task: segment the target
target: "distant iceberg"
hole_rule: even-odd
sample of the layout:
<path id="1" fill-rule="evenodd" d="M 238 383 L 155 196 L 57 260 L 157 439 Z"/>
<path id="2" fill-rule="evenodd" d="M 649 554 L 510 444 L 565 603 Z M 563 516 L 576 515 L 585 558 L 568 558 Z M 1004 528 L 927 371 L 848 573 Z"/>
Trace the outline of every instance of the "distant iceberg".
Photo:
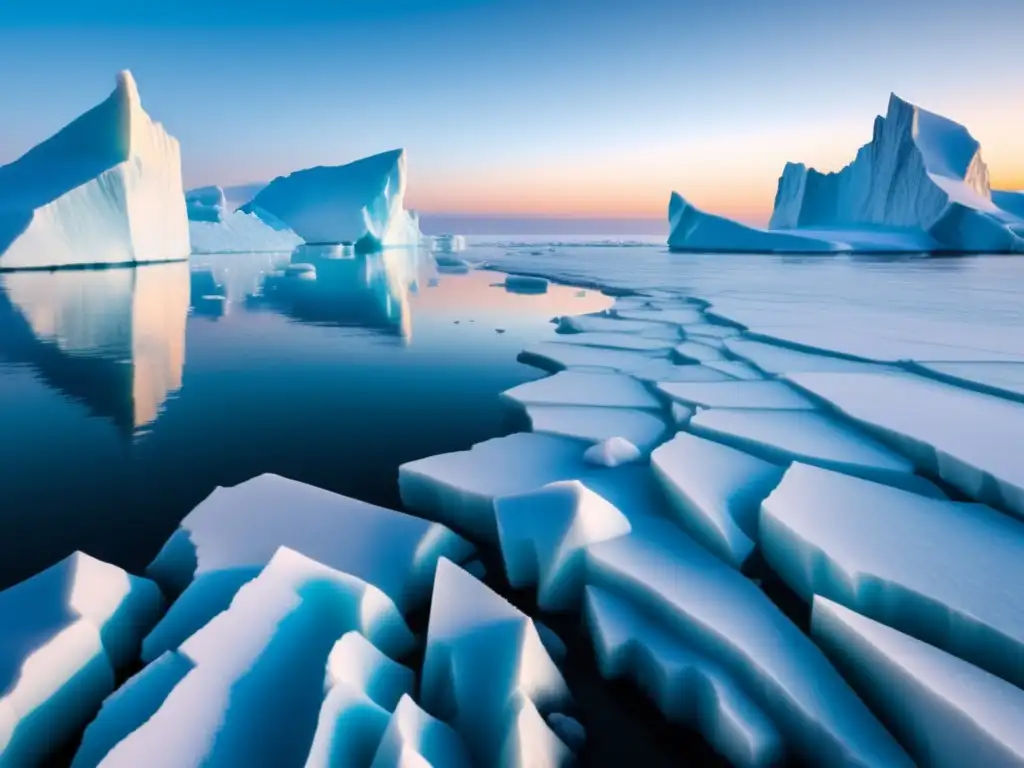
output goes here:
<path id="1" fill-rule="evenodd" d="M 418 246 L 422 240 L 417 216 L 404 208 L 406 181 L 406 166 L 404 150 L 398 149 L 361 159 L 344 166 L 320 166 L 299 171 L 275 179 L 239 210 L 245 213 L 270 214 L 283 222 L 308 244 L 354 243 L 359 252 L 377 251 L 386 246 Z"/>
<path id="2" fill-rule="evenodd" d="M 745 252 L 756 251 L 797 252 L 871 251 L 1024 253 L 1024 194 L 992 190 L 980 146 L 964 126 L 892 96 L 885 116 L 876 117 L 872 140 L 859 150 L 855 160 L 837 173 L 823 173 L 798 163 L 787 163 L 780 179 L 768 230 L 759 229 L 698 211 L 674 192 L 669 207 L 670 228 L 669 247 L 680 250 Z"/>
<path id="3" fill-rule="evenodd" d="M 189 234 L 181 176 L 179 143 L 144 111 L 134 79 L 127 70 L 118 75 L 116 88 L 109 98 L 9 165 L 0 167 L 0 268 L 35 268 L 186 260 L 190 251 Z"/>
<path id="4" fill-rule="evenodd" d="M 288 226 L 265 211 L 256 209 L 251 212 L 233 211 L 229 209 L 224 189 L 217 186 L 208 186 L 185 192 L 191 244 L 193 253 L 220 253 L 289 252 L 304 242 Z"/>

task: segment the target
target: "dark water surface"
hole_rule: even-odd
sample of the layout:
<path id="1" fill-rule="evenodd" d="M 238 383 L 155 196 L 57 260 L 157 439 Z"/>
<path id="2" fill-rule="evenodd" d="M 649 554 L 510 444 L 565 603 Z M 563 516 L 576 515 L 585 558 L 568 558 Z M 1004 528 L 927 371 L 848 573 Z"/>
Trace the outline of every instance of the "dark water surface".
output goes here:
<path id="1" fill-rule="evenodd" d="M 378 256 L 344 259 L 305 255 L 316 273 L 279 274 L 290 255 L 220 255 L 196 257 L 190 262 L 118 270 L 0 273 L 0 589 L 27 577 L 78 549 L 137 573 L 146 566 L 181 518 L 218 485 L 232 485 L 264 472 L 274 472 L 374 503 L 398 507 L 397 468 L 404 461 L 455 450 L 513 430 L 513 417 L 496 396 L 500 391 L 543 374 L 515 361 L 524 344 L 552 335 L 554 315 L 597 311 L 612 304 L 603 294 L 552 285 L 544 295 L 517 295 L 497 285 L 504 277 L 496 272 L 459 272 L 435 267 L 429 257 L 395 250 Z"/>

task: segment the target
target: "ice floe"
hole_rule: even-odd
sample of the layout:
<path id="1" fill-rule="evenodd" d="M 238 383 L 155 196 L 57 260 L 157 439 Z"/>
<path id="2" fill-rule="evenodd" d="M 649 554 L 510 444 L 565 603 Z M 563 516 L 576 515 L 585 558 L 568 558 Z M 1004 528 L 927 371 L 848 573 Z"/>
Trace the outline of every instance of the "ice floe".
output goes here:
<path id="1" fill-rule="evenodd" d="M 584 406 L 614 408 L 631 408 L 661 411 L 661 405 L 657 399 L 632 377 L 614 372 L 603 372 L 599 373 L 572 371 L 563 371 L 548 377 L 524 383 L 502 393 L 503 398 L 525 407 L 534 406 Z"/>
<path id="2" fill-rule="evenodd" d="M 704 322 L 704 316 L 701 310 L 695 306 L 679 306 L 675 303 L 667 307 L 656 309 L 636 309 L 614 310 L 617 316 L 624 319 L 667 323 L 682 326 Z"/>
<path id="3" fill-rule="evenodd" d="M 782 468 L 739 450 L 680 431 L 674 438 L 655 450 L 651 456 L 651 467 L 665 488 L 676 519 L 693 537 L 726 562 L 737 568 L 741 567 L 754 550 L 757 539 L 758 515 L 761 503 L 776 486 L 783 476 Z"/>
<path id="4" fill-rule="evenodd" d="M 566 334 L 557 336 L 548 343 L 626 350 L 661 353 L 665 355 L 669 354 L 677 344 L 676 340 L 651 338 L 633 334 L 606 332 L 586 332 L 588 333 Z"/>
<path id="5" fill-rule="evenodd" d="M 679 359 L 691 363 L 701 363 L 724 360 L 725 358 L 723 354 L 711 344 L 707 344 L 696 341 L 688 340 L 676 345 L 673 349 L 673 354 Z"/>
<path id="6" fill-rule="evenodd" d="M 736 360 L 720 360 L 718 361 L 707 361 L 703 365 L 731 376 L 738 380 L 749 381 L 763 380 L 766 377 L 754 367 L 745 362 Z"/>
<path id="7" fill-rule="evenodd" d="M 953 768 L 965 766 L 1007 766 L 1024 764 L 1024 691 L 949 654 L 856 613 L 818 595 L 814 599 L 811 628 L 815 638 L 863 698 L 882 718 L 919 765 Z"/>
<path id="8" fill-rule="evenodd" d="M 973 663 L 1020 685 L 1024 683 L 1024 590 L 1016 588 L 1024 575 L 1024 524 L 981 505 L 934 499 L 796 463 L 762 506 L 760 522 L 761 550 L 766 560 L 791 589 L 808 601 L 817 593 Z"/>
<path id="9" fill-rule="evenodd" d="M 764 381 L 736 381 L 713 383 L 665 382 L 659 383 L 657 388 L 673 400 L 689 406 L 711 408 L 803 410 L 814 410 L 814 404 L 805 396 L 784 382 L 763 380 Z"/>
<path id="10" fill-rule="evenodd" d="M 615 316 L 599 315 L 578 315 L 559 317 L 558 330 L 563 333 L 606 332 L 629 333 L 638 333 L 642 331 L 654 329 L 662 329 L 665 325 L 648 321 L 623 319 Z"/>
<path id="11" fill-rule="evenodd" d="M 612 468 L 627 464 L 634 463 L 642 459 L 643 453 L 637 446 L 625 438 L 616 436 L 604 440 L 593 445 L 584 452 L 583 461 L 591 465 Z"/>
<path id="12" fill-rule="evenodd" d="M 542 369 L 555 372 L 568 369 L 605 369 L 627 374 L 644 382 L 665 381 L 733 381 L 732 375 L 701 365 L 677 364 L 667 359 L 668 350 L 649 352 L 612 349 L 547 342 L 537 342 L 526 347 L 519 357 L 520 361 Z"/>
<path id="13" fill-rule="evenodd" d="M 1021 436 L 1024 432 L 1024 404 L 960 388 L 907 373 L 893 372 L 881 374 L 793 374 L 788 378 L 803 390 L 823 400 L 911 458 L 915 465 L 926 474 L 939 477 L 972 498 L 1010 511 L 1024 518 L 1024 464 L 1020 457 Z"/>
<path id="14" fill-rule="evenodd" d="M 578 438 L 597 443 L 616 437 L 623 438 L 644 452 L 649 452 L 665 433 L 666 425 L 659 417 L 648 411 L 631 408 L 582 406 L 562 406 L 530 405 L 525 408 L 533 431 Z"/>

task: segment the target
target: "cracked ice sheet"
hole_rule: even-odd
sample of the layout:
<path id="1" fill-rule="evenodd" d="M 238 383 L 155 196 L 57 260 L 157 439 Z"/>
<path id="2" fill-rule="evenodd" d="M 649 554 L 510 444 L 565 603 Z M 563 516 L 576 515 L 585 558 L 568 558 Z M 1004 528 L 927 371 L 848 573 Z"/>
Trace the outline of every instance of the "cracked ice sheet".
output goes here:
<path id="1" fill-rule="evenodd" d="M 715 348 L 714 344 L 693 340 L 688 340 L 676 345 L 673 349 L 673 354 L 683 360 L 695 363 L 703 363 L 717 361 L 721 361 L 726 359 L 720 350 Z M 715 340 L 707 340 L 711 342 Z"/>
<path id="2" fill-rule="evenodd" d="M 1024 686 L 1024 590 L 1015 588 L 1024 577 L 1024 524 L 983 505 L 932 499 L 832 472 L 796 463 L 761 507 L 760 547 L 768 563 L 792 590 L 809 602 L 813 594 L 822 595 Z"/>
<path id="3" fill-rule="evenodd" d="M 526 411 L 533 431 L 578 438 L 597 443 L 616 437 L 625 438 L 643 453 L 649 452 L 660 440 L 666 431 L 666 424 L 654 414 L 641 410 L 625 408 L 582 407 L 570 406 L 527 406 Z"/>
<path id="4" fill-rule="evenodd" d="M 677 364 L 665 358 L 653 356 L 649 353 L 544 342 L 528 345 L 519 356 L 519 361 L 552 372 L 570 369 L 606 369 L 630 375 L 643 381 L 728 381 L 734 379 L 728 373 L 705 366 L 686 364 Z"/>
<path id="5" fill-rule="evenodd" d="M 821 597 L 815 595 L 811 622 L 812 634 L 867 703 L 882 716 L 893 733 L 902 741 L 918 764 L 946 768 L 969 766 L 1007 766 L 1024 764 L 1024 691 L 951 655 Z"/>
<path id="6" fill-rule="evenodd" d="M 815 645 L 793 625 L 756 585 L 696 543 L 668 521 L 651 518 L 635 518 L 631 534 L 588 546 L 586 560 L 586 581 L 589 586 L 601 588 L 625 600 L 660 622 L 668 631 L 685 638 L 694 650 L 722 666 L 782 732 L 789 748 L 815 764 L 874 766 L 911 766 L 911 762 L 836 672 Z"/>
<path id="7" fill-rule="evenodd" d="M 550 376 L 524 383 L 502 393 L 503 398 L 524 407 L 533 406 L 586 406 L 616 408 L 633 408 L 660 411 L 662 407 L 660 402 L 637 381 L 632 377 L 613 372 L 599 372 L 563 371 Z"/>
<path id="8" fill-rule="evenodd" d="M 814 402 L 784 382 L 764 380 L 765 381 L 737 381 L 717 383 L 696 383 L 662 382 L 657 385 L 658 389 L 673 400 L 689 406 L 711 408 L 802 410 L 815 410 Z"/>
<path id="9" fill-rule="evenodd" d="M 1024 363 L 1002 362 L 979 362 L 973 363 L 941 362 L 922 362 L 916 365 L 926 373 L 958 386 L 1016 400 L 1024 400 Z"/>
<path id="10" fill-rule="evenodd" d="M 768 374 L 777 375 L 807 371 L 832 372 L 876 372 L 885 368 L 875 363 L 858 361 L 822 354 L 815 354 L 749 338 L 726 339 L 724 345 L 729 352 Z"/>
<path id="11" fill-rule="evenodd" d="M 569 335 L 588 332 L 637 333 L 647 330 L 660 329 L 663 324 L 637 320 L 623 319 L 617 316 L 610 316 L 598 314 L 566 316 L 559 317 L 558 330 Z"/>
<path id="12" fill-rule="evenodd" d="M 589 332 L 585 333 L 558 334 L 547 343 L 595 347 L 599 348 L 628 350 L 662 354 L 667 355 L 678 342 L 675 340 L 650 338 L 639 335 L 624 333 L 598 332 Z"/>
<path id="13" fill-rule="evenodd" d="M 1021 459 L 1022 436 L 1024 432 L 1024 404 L 960 388 L 907 373 L 880 374 L 793 374 L 787 378 L 799 388 L 823 400 L 911 458 L 917 467 L 927 474 L 938 476 L 973 499 L 1006 509 L 1024 518 L 1024 463 Z"/>

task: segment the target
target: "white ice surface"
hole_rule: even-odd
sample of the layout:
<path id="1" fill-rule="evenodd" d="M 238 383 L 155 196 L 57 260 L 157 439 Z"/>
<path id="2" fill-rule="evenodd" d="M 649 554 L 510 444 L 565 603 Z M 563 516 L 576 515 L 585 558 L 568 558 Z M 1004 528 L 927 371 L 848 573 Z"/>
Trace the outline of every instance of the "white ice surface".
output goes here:
<path id="1" fill-rule="evenodd" d="M 788 378 L 800 388 L 823 400 L 911 458 L 918 468 L 930 475 L 939 477 L 974 499 L 1006 509 L 1024 518 L 1024 463 L 1020 459 L 1021 436 L 1024 432 L 1024 404 L 960 388 L 907 373 L 880 374 L 794 374 Z"/>
<path id="2" fill-rule="evenodd" d="M 179 143 L 143 110 L 136 83 L 128 70 L 118 74 L 116 87 L 110 97 L 13 162 L 0 168 L 0 268 L 29 268 L 183 260 L 189 256 L 189 231 L 182 182 Z"/>
<path id="3" fill-rule="evenodd" d="M 597 315 L 578 315 L 559 317 L 558 330 L 564 333 L 604 332 L 631 333 L 637 333 L 647 330 L 663 328 L 663 324 L 648 321 L 623 319 L 615 316 Z"/>
<path id="4" fill-rule="evenodd" d="M 676 519 L 698 542 L 735 567 L 740 568 L 756 548 L 759 505 L 776 486 L 783 476 L 782 468 L 741 451 L 681 431 L 674 438 L 658 448 L 651 454 L 651 465 L 655 474 L 664 486 Z"/>
<path id="5" fill-rule="evenodd" d="M 584 615 L 601 674 L 607 679 L 627 677 L 647 693 L 668 720 L 689 726 L 700 733 L 714 749 L 735 767 L 775 766 L 785 752 L 782 738 L 772 722 L 723 668 L 689 648 L 685 641 L 642 613 L 628 601 L 600 588 L 586 587 L 584 594 Z"/>
<path id="6" fill-rule="evenodd" d="M 815 408 L 813 402 L 792 387 L 781 381 L 737 381 L 714 383 L 663 382 L 658 384 L 658 389 L 672 399 L 693 407 L 747 409 L 810 410 Z"/>
<path id="7" fill-rule="evenodd" d="M 546 724 L 538 710 L 557 711 L 570 701 L 570 694 L 561 673 L 548 654 L 530 618 L 454 564 L 443 558 L 437 567 L 420 688 L 423 707 L 450 723 L 463 739 L 470 757 L 476 764 L 507 768 L 523 768 L 562 765 L 571 753 Z"/>
<path id="8" fill-rule="evenodd" d="M 630 350 L 639 352 L 660 353 L 667 355 L 677 344 L 676 340 L 651 338 L 624 333 L 600 332 L 586 332 L 588 333 L 561 334 L 554 337 L 547 343 L 594 347 L 608 349 Z"/>
<path id="9" fill-rule="evenodd" d="M 648 321 L 682 326 L 704 322 L 704 316 L 700 308 L 690 305 L 679 305 L 674 302 L 658 309 L 652 308 L 613 310 L 617 316 L 624 319 Z"/>
<path id="10" fill-rule="evenodd" d="M 632 377 L 613 372 L 596 373 L 572 371 L 563 371 L 551 376 L 521 384 L 502 393 L 503 397 L 524 407 L 533 406 L 583 406 L 661 410 L 661 405 L 657 399 Z"/>
<path id="11" fill-rule="evenodd" d="M 673 421 L 677 427 L 682 427 L 688 424 L 697 410 L 695 407 L 686 406 L 674 401 L 670 407 L 670 411 Z"/>
<path id="12" fill-rule="evenodd" d="M 958 386 L 1016 400 L 1024 400 L 1024 363 L 1008 362 L 925 362 L 917 365 L 925 373 Z"/>
<path id="13" fill-rule="evenodd" d="M 740 329 L 732 326 L 706 322 L 700 323 L 688 324 L 682 325 L 682 330 L 687 338 L 692 338 L 698 341 L 709 339 L 717 339 L 722 340 L 735 337 L 741 333 Z"/>
<path id="14" fill-rule="evenodd" d="M 760 520 L 760 544 L 766 560 L 791 589 L 808 601 L 818 593 L 1024 686 L 1024 591 L 1014 588 L 1024 576 L 1024 524 L 981 505 L 933 499 L 821 469 L 795 463 L 776 490 L 763 502 Z"/>
<path id="15" fill-rule="evenodd" d="M 562 406 L 530 405 L 525 408 L 533 431 L 578 438 L 597 443 L 616 437 L 624 438 L 644 452 L 649 452 L 665 433 L 666 429 L 665 423 L 656 415 L 648 411 L 629 408 L 614 408 L 583 406 Z"/>
<path id="16" fill-rule="evenodd" d="M 471 768 L 462 740 L 449 725 L 425 712 L 409 695 L 404 695 L 400 701 L 386 728 L 370 768 Z"/>
<path id="17" fill-rule="evenodd" d="M 146 571 L 170 594 L 182 593 L 144 644 L 143 655 L 148 661 L 173 648 L 229 604 L 238 587 L 255 576 L 281 546 L 288 547 L 343 572 L 352 574 L 380 588 L 404 611 L 426 599 L 432 582 L 435 564 L 441 555 L 460 560 L 471 554 L 472 546 L 443 526 L 392 510 L 378 507 L 279 476 L 265 474 L 230 488 L 219 488 L 187 515 Z"/>
<path id="18" fill-rule="evenodd" d="M 863 362 L 821 354 L 815 354 L 747 338 L 736 338 L 725 340 L 726 349 L 734 355 L 743 359 L 766 373 L 776 375 L 808 371 L 869 372 L 878 371 L 881 367 L 874 363 Z"/>
<path id="19" fill-rule="evenodd" d="M 733 377 L 738 380 L 749 381 L 754 381 L 763 380 L 765 377 L 758 369 L 746 362 L 735 360 L 722 360 L 718 361 L 709 361 L 704 363 L 705 366 L 721 372 Z"/>
<path id="20" fill-rule="evenodd" d="M 692 340 L 687 340 L 675 346 L 673 352 L 676 357 L 685 361 L 695 363 L 704 363 L 714 361 L 720 361 L 726 359 L 722 353 L 713 344 Z"/>
<path id="21" fill-rule="evenodd" d="M 0 593 L 0 766 L 15 768 L 46 764 L 48 756 L 94 717 L 105 697 L 115 689 L 115 675 L 136 659 L 143 635 L 158 619 L 165 603 L 156 585 L 78 551 L 42 572 Z"/>
<path id="22" fill-rule="evenodd" d="M 570 368 L 605 369 L 630 375 L 643 381 L 727 381 L 733 378 L 728 374 L 705 366 L 676 364 L 665 358 L 668 350 L 652 353 L 619 349 L 612 349 L 547 342 L 537 342 L 526 347 L 519 357 L 521 361 L 549 371 L 558 371 Z"/>
<path id="23" fill-rule="evenodd" d="M 622 465 L 635 463 L 641 460 L 644 454 L 635 444 L 620 436 L 615 436 L 594 444 L 585 451 L 583 457 L 585 463 L 595 466 L 614 468 Z"/>
<path id="24" fill-rule="evenodd" d="M 815 637 L 866 702 L 881 715 L 918 764 L 943 768 L 961 768 L 965 766 L 1007 766 L 1024 764 L 1024 691 L 953 656 L 821 597 L 814 597 L 811 627 Z"/>

